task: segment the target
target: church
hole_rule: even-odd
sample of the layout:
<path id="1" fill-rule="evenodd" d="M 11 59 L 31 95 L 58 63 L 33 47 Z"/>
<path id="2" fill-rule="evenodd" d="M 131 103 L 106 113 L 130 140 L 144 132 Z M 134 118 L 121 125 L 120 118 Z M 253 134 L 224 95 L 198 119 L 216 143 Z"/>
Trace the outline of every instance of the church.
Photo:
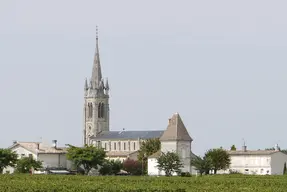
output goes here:
<path id="1" fill-rule="evenodd" d="M 192 139 L 184 125 L 178 113 L 174 114 L 168 121 L 168 125 L 166 130 L 140 131 L 111 131 L 109 125 L 110 125 L 109 90 L 110 89 L 108 80 L 104 81 L 102 74 L 100 59 L 98 34 L 97 32 L 96 41 L 96 47 L 93 64 L 92 75 L 89 81 L 86 78 L 84 88 L 84 104 L 83 111 L 84 115 L 83 144 L 92 144 L 96 146 L 101 146 L 106 152 L 108 159 L 118 159 L 122 161 L 128 158 L 136 160 L 142 142 L 147 139 L 154 138 L 160 138 L 161 144 L 161 152 L 174 151 L 178 153 L 184 162 L 185 167 L 183 168 L 185 172 L 191 172 L 190 163 L 190 159 L 192 155 L 191 146 Z M 156 167 L 156 158 L 160 153 L 160 151 L 150 157 L 149 158 L 149 170 L 151 175 L 160 174 Z"/>

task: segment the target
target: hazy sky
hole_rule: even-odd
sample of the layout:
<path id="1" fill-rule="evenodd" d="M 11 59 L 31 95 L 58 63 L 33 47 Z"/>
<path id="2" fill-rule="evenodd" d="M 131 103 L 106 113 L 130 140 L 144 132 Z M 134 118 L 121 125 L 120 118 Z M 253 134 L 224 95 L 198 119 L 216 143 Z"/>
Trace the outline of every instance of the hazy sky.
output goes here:
<path id="1" fill-rule="evenodd" d="M 127 1 L 123 0 L 105 1 L 88 0 L 82 1 L 62 0 L 36 1 L 28 0 L 22 1 L 0 0 L 0 124 L 1 134 L 0 147 L 9 147 L 13 140 L 28 141 L 39 141 L 41 136 L 47 143 L 56 138 L 60 146 L 67 143 L 78 145 L 82 144 L 84 79 L 91 76 L 95 43 L 96 25 L 99 26 L 100 53 L 103 75 L 109 78 L 111 90 L 110 106 L 111 110 L 111 130 L 147 130 L 166 129 L 169 116 L 178 111 L 194 141 L 191 149 L 198 154 L 204 153 L 207 149 L 221 146 L 228 149 L 233 143 L 240 149 L 244 138 L 249 149 L 272 147 L 277 143 L 283 148 L 287 148 L 286 138 L 287 130 L 287 92 L 286 88 L 287 78 L 287 22 L 286 1 L 244 0 L 239 1 L 221 0 L 173 1 L 163 0 Z"/>

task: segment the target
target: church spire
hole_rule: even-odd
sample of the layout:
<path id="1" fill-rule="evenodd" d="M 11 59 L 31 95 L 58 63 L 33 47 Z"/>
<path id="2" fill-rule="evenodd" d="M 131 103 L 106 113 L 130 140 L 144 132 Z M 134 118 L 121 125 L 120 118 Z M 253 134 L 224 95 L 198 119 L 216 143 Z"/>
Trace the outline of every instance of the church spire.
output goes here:
<path id="1" fill-rule="evenodd" d="M 96 27 L 96 47 L 94 59 L 92 75 L 91 80 L 94 88 L 99 88 L 99 85 L 102 79 L 101 67 L 100 62 L 99 50 L 98 35 L 98 27 Z"/>

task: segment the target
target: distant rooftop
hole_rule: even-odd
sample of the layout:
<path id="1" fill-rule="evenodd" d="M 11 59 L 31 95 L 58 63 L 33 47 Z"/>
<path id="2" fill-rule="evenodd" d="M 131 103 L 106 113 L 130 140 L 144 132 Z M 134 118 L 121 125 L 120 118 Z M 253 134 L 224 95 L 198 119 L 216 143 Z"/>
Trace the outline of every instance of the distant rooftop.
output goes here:
<path id="1" fill-rule="evenodd" d="M 46 154 L 55 153 L 57 154 L 66 153 L 66 147 L 55 147 L 47 145 L 42 144 L 44 143 L 38 142 L 14 142 L 12 146 L 8 147 L 11 149 L 14 148 L 18 146 L 20 146 L 35 154 L 37 153 L 40 154 Z"/>
<path id="2" fill-rule="evenodd" d="M 270 155 L 276 153 L 281 151 L 269 150 L 246 150 L 248 151 L 239 150 L 233 151 L 231 150 L 227 152 L 231 155 Z"/>
<path id="3" fill-rule="evenodd" d="M 95 137 L 92 137 L 92 139 L 97 140 L 105 140 L 109 139 L 113 140 L 120 139 L 118 140 L 128 139 L 132 140 L 139 139 L 145 139 L 158 138 L 162 135 L 164 131 L 162 130 L 157 130 L 153 131 L 104 131 L 100 133 Z"/>

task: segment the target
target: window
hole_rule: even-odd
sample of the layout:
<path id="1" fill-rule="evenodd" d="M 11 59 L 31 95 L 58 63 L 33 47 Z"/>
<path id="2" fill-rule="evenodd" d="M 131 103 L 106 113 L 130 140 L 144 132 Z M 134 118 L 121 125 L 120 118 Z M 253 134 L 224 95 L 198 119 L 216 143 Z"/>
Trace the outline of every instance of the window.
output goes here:
<path id="1" fill-rule="evenodd" d="M 104 118 L 104 104 L 103 103 L 99 103 L 98 108 L 98 118 Z"/>
<path id="2" fill-rule="evenodd" d="M 29 154 L 29 158 L 33 158 L 32 154 Z"/>
<path id="3" fill-rule="evenodd" d="M 104 143 L 104 149 L 107 150 L 107 143 Z"/>
<path id="4" fill-rule="evenodd" d="M 116 150 L 116 143 L 114 143 L 114 150 Z"/>
<path id="5" fill-rule="evenodd" d="M 93 108 L 92 103 L 88 103 L 88 118 L 92 118 L 93 110 Z"/>
<path id="6" fill-rule="evenodd" d="M 136 150 L 136 143 L 134 141 L 133 146 L 134 150 Z"/>
<path id="7" fill-rule="evenodd" d="M 126 150 L 126 143 L 124 141 L 123 146 L 123 150 Z"/>
<path id="8" fill-rule="evenodd" d="M 118 142 L 119 150 L 121 150 L 121 142 Z"/>

